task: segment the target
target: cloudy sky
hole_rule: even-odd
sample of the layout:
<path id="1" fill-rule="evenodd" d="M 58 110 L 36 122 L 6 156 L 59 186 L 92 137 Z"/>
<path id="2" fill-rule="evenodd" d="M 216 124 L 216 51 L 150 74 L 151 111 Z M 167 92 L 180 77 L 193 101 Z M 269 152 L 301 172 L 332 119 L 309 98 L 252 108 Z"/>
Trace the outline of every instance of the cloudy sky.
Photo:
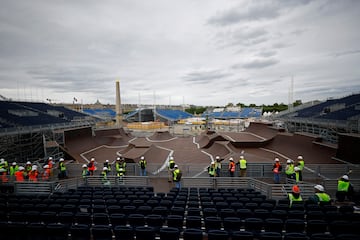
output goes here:
<path id="1" fill-rule="evenodd" d="M 115 81 L 120 80 L 122 103 L 149 104 L 190 104 L 206 106 L 212 105 L 221 106 L 229 103 L 262 104 L 285 103 L 299 99 L 304 102 L 314 100 L 325 100 L 331 97 L 340 97 L 360 92 L 360 0 L 265 0 L 261 1 L 235 0 L 109 0 L 105 1 L 91 0 L 64 1 L 32 0 L 0 0 L 0 94 L 7 98 L 38 101 L 72 102 L 74 97 L 85 103 L 93 103 L 97 100 L 103 103 L 115 103 Z"/>

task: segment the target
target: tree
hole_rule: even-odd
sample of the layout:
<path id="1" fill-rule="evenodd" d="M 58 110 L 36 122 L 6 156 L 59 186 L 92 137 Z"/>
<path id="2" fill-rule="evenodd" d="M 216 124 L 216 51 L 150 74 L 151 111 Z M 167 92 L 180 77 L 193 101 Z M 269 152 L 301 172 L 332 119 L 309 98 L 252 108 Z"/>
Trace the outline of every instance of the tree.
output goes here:
<path id="1" fill-rule="evenodd" d="M 229 103 L 224 107 L 234 107 L 234 104 L 233 103 Z"/>
<path id="2" fill-rule="evenodd" d="M 237 103 L 236 106 L 239 107 L 244 108 L 245 106 L 245 104 L 241 103 Z"/>
<path id="3" fill-rule="evenodd" d="M 294 107 L 301 105 L 302 105 L 302 101 L 300 100 L 296 100 L 293 104 Z"/>

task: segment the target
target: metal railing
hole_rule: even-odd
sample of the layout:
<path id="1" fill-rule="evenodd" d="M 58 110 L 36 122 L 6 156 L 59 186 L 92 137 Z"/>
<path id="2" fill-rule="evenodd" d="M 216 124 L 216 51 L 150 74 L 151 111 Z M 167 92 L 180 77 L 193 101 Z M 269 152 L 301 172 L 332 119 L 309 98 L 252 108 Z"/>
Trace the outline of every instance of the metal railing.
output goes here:
<path id="1" fill-rule="evenodd" d="M 49 182 L 12 182 L 0 184 L 0 187 L 7 186 L 5 187 L 14 186 L 14 194 L 25 195 L 49 195 L 55 192 L 65 192 L 70 189 L 76 189 L 81 186 L 102 186 L 109 187 L 132 186 L 138 186 L 147 187 L 152 185 L 151 179 L 154 177 L 128 176 L 121 177 L 109 176 L 106 181 L 100 176 L 90 176 L 86 178 L 81 178 L 81 177 Z M 224 177 L 217 177 L 213 178 L 207 177 L 199 177 L 195 178 L 189 177 L 183 177 L 181 181 L 182 187 L 218 189 L 226 188 L 227 189 L 250 188 L 260 192 L 268 198 L 276 200 L 286 198 L 287 193 L 291 192 L 292 187 L 294 183 L 290 181 L 284 184 L 272 184 L 252 178 Z M 299 185 L 303 199 L 308 199 L 308 197 L 314 194 L 314 183 L 305 182 L 296 183 Z M 322 183 L 329 194 L 334 198 L 337 187 L 337 182 L 336 178 L 331 180 L 324 180 Z M 360 185 L 360 179 L 355 179 L 351 181 L 357 189 Z M 165 177 L 163 181 L 167 181 Z"/>

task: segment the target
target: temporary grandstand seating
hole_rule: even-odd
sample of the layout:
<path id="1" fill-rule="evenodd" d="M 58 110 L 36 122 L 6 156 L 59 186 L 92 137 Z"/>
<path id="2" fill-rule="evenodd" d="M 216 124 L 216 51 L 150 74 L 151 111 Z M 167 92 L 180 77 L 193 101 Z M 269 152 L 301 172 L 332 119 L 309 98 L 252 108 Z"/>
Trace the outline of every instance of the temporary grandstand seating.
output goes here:
<path id="1" fill-rule="evenodd" d="M 360 111 L 359 107 L 360 101 L 360 94 L 355 94 L 350 96 L 338 99 L 331 99 L 313 106 L 302 109 L 296 112 L 296 114 L 291 113 L 291 115 L 300 118 L 310 118 L 327 119 L 342 120 L 346 120 L 352 117 L 360 116 Z M 332 106 L 341 106 L 339 109 L 335 108 L 332 112 L 330 110 Z"/>
<path id="2" fill-rule="evenodd" d="M 84 112 L 88 114 L 96 117 L 105 118 L 115 118 L 116 114 L 116 112 L 112 109 L 84 109 Z"/>
<path id="3" fill-rule="evenodd" d="M 189 118 L 194 116 L 193 115 L 189 113 L 179 110 L 160 109 L 156 109 L 155 113 L 161 117 L 162 117 L 171 121 L 175 121 L 177 120 Z"/>
<path id="4" fill-rule="evenodd" d="M 232 119 L 245 118 L 249 118 L 254 117 L 252 118 L 257 118 L 262 116 L 262 111 L 261 109 L 253 108 L 244 108 L 240 110 L 242 111 L 233 112 L 235 111 L 231 111 L 213 112 L 209 113 L 207 112 L 202 115 L 202 117 L 216 118 L 219 119 Z"/>
<path id="5" fill-rule="evenodd" d="M 39 102 L 16 102 L 19 104 L 28 108 L 34 109 L 54 116 L 57 117 L 63 118 L 67 120 L 73 120 L 77 118 L 83 118 L 87 116 L 88 115 L 67 108 L 63 106 L 57 106 Z"/>
<path id="6" fill-rule="evenodd" d="M 0 101 L 0 125 L 2 128 L 15 127 L 27 126 L 40 125 L 46 125 L 55 124 L 68 123 L 77 118 L 85 118 L 87 115 L 66 108 L 62 106 L 54 106 L 44 103 L 24 102 Z"/>
<path id="7" fill-rule="evenodd" d="M 275 201 L 265 198 L 260 198 L 264 204 L 257 204 L 258 208 L 254 208 L 248 203 L 253 203 L 253 199 L 259 199 L 257 191 L 251 188 L 193 188 L 172 189 L 166 193 L 156 194 L 151 187 L 129 186 L 106 187 L 100 186 L 80 186 L 75 189 L 69 189 L 63 192 L 56 192 L 46 197 L 42 195 L 36 196 L 8 194 L 2 194 L 0 200 L 6 207 L 2 209 L 0 224 L 1 237 L 19 239 L 25 237 L 24 233 L 33 235 L 25 239 L 42 239 L 43 234 L 50 234 L 55 239 L 96 239 L 164 239 L 231 239 L 305 239 L 314 239 L 325 234 L 340 238 L 345 232 L 354 239 L 358 238 L 360 233 L 357 226 L 360 220 L 360 215 L 348 207 L 340 208 L 332 208 L 320 206 L 316 207 L 305 202 L 301 204 L 303 211 L 296 210 L 300 215 L 294 215 L 293 209 L 289 205 L 283 210 L 283 216 L 276 214 L 276 207 L 286 201 Z M 314 218 L 315 214 L 311 215 L 311 211 L 325 212 L 330 209 L 338 214 L 338 219 L 327 221 Z M 232 203 L 238 202 L 241 198 L 243 203 L 242 208 Z M 250 215 L 246 216 L 242 214 L 241 209 L 247 209 Z M 226 203 L 227 207 L 217 207 L 216 203 Z M 184 207 L 176 207 L 175 203 L 179 204 L 185 201 Z M 197 201 L 199 211 L 195 211 L 194 201 Z M 211 203 L 215 207 L 209 208 L 207 202 Z M 145 202 L 143 196 L 149 197 Z M 299 204 L 296 209 L 301 209 Z"/>

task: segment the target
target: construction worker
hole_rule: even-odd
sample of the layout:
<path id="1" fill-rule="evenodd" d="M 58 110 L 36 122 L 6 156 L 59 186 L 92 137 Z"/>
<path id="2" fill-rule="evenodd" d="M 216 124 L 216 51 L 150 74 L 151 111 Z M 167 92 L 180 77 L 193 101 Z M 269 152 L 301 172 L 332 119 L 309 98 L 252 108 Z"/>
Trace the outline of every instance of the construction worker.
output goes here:
<path id="1" fill-rule="evenodd" d="M 38 181 L 38 177 L 39 173 L 38 174 L 37 166 L 35 165 L 33 165 L 31 170 L 28 174 L 28 177 L 29 181 L 36 182 Z"/>
<path id="2" fill-rule="evenodd" d="M 221 164 L 221 160 L 219 156 L 216 156 L 215 161 L 215 175 L 216 177 L 220 177 L 221 170 L 222 166 Z"/>
<path id="3" fill-rule="evenodd" d="M 32 170 L 32 165 L 30 161 L 27 161 L 25 165 L 25 171 L 28 177 L 29 174 Z"/>
<path id="4" fill-rule="evenodd" d="M 109 172 L 107 167 L 103 167 L 103 171 L 101 173 L 102 179 L 101 177 L 102 182 L 105 186 L 109 186 L 111 184 L 107 177 L 108 173 Z"/>
<path id="5" fill-rule="evenodd" d="M 51 176 L 51 170 L 48 164 L 45 164 L 43 168 L 44 170 L 41 177 L 43 181 L 49 181 L 49 180 Z"/>
<path id="6" fill-rule="evenodd" d="M 60 180 L 61 179 L 67 178 L 67 172 L 65 163 L 63 158 L 60 158 L 59 161 L 59 169 L 60 171 L 58 176 Z"/>
<path id="7" fill-rule="evenodd" d="M 111 170 L 111 163 L 110 165 L 109 160 L 105 160 L 104 165 L 103 163 L 103 167 L 107 167 L 108 168 L 108 172 L 112 171 Z"/>
<path id="8" fill-rule="evenodd" d="M 14 176 L 15 175 L 15 171 L 16 173 L 19 169 L 19 167 L 16 162 L 13 162 L 9 169 L 9 172 L 10 176 Z"/>
<path id="9" fill-rule="evenodd" d="M 125 159 L 121 158 L 117 158 L 117 160 L 115 166 L 117 174 L 117 176 L 121 177 L 125 175 L 126 171 L 126 164 Z"/>
<path id="10" fill-rule="evenodd" d="M 288 179 L 295 179 L 295 173 L 293 161 L 290 159 L 288 159 L 287 162 L 287 164 L 285 168 L 285 173 Z"/>
<path id="11" fill-rule="evenodd" d="M 90 174 L 90 176 L 93 176 L 94 174 L 95 169 L 96 171 L 95 162 L 95 158 L 91 158 L 90 162 L 88 164 L 88 170 Z"/>
<path id="12" fill-rule="evenodd" d="M 174 159 L 174 157 L 172 156 L 170 156 L 168 164 L 168 182 L 172 182 L 173 176 L 174 166 L 176 165 Z"/>
<path id="13" fill-rule="evenodd" d="M 9 170 L 9 166 L 7 161 L 3 158 L 1 158 L 0 161 L 0 169 L 5 169 L 5 170 L 8 174 Z"/>
<path id="14" fill-rule="evenodd" d="M 300 189 L 298 185 L 294 185 L 292 188 L 292 192 L 288 194 L 288 198 L 290 202 L 290 207 L 292 206 L 293 202 L 301 202 L 303 201 L 300 193 Z"/>
<path id="15" fill-rule="evenodd" d="M 304 162 L 303 156 L 299 155 L 297 158 L 297 166 L 299 169 L 299 181 L 302 181 L 303 177 L 302 173 L 304 168 L 305 163 Z"/>
<path id="16" fill-rule="evenodd" d="M 25 178 L 25 168 L 22 166 L 20 166 L 18 170 L 19 171 L 16 171 L 14 175 L 15 175 L 15 180 L 19 182 L 24 182 Z"/>
<path id="17" fill-rule="evenodd" d="M 228 168 L 230 176 L 230 177 L 234 177 L 234 174 L 236 169 L 236 165 L 232 157 L 230 157 L 229 162 L 230 160 Z"/>
<path id="18" fill-rule="evenodd" d="M 330 195 L 328 195 L 325 191 L 323 186 L 321 185 L 315 185 L 314 188 L 315 193 L 314 195 L 309 197 L 309 201 L 316 204 L 322 205 L 326 204 L 330 204 L 331 203 L 331 199 Z"/>
<path id="19" fill-rule="evenodd" d="M 140 171 L 140 176 L 144 176 L 148 175 L 146 173 L 146 167 L 147 163 L 144 156 L 141 156 L 139 163 Z"/>
<path id="20" fill-rule="evenodd" d="M 352 185 L 349 180 L 349 176 L 347 175 L 343 175 L 338 181 L 338 185 L 336 193 L 336 198 L 338 202 L 343 202 L 345 199 L 346 197 L 351 202 L 354 194 L 354 189 Z"/>
<path id="21" fill-rule="evenodd" d="M 272 170 L 274 174 L 274 183 L 280 183 L 280 175 L 282 170 L 282 166 L 280 162 L 279 158 L 275 158 Z"/>
<path id="22" fill-rule="evenodd" d="M 178 165 L 176 165 L 174 166 L 173 177 L 173 182 L 175 182 L 175 187 L 178 189 L 182 188 L 181 187 L 181 181 L 182 173 L 178 167 Z"/>
<path id="23" fill-rule="evenodd" d="M 8 179 L 9 180 L 7 176 L 7 172 L 5 168 L 0 168 L 0 177 L 1 183 L 8 183 Z"/>
<path id="24" fill-rule="evenodd" d="M 85 178 L 90 175 L 90 173 L 86 164 L 83 164 L 82 167 L 82 177 Z"/>
<path id="25" fill-rule="evenodd" d="M 49 166 L 49 168 L 52 168 L 54 164 L 54 162 L 53 157 L 50 156 L 47 161 L 47 163 Z"/>
<path id="26" fill-rule="evenodd" d="M 240 177 L 246 177 L 247 164 L 247 160 L 244 158 L 245 157 L 241 155 L 239 159 L 238 163 L 240 170 Z"/>
<path id="27" fill-rule="evenodd" d="M 208 170 L 209 177 L 215 177 L 216 173 L 216 168 L 215 161 L 212 161 L 207 170 Z"/>
<path id="28" fill-rule="evenodd" d="M 50 173 L 50 177 L 53 176 L 53 172 L 54 162 L 53 157 L 49 157 L 47 160 L 46 164 L 44 164 L 49 166 Z"/>

